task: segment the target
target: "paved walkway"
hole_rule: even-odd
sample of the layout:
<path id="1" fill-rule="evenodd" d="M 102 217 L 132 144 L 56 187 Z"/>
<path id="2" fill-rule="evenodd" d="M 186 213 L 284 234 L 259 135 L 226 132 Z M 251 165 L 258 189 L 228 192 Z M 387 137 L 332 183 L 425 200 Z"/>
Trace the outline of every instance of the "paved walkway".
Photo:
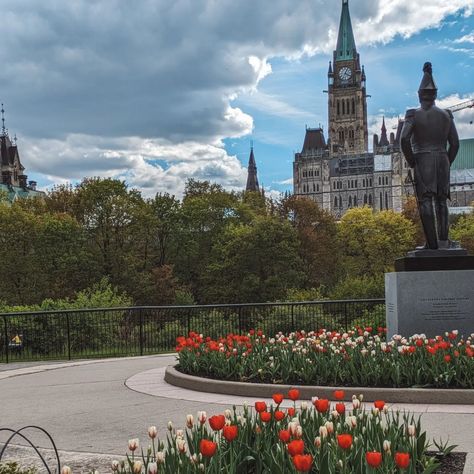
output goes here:
<path id="1" fill-rule="evenodd" d="M 111 458 L 124 456 L 129 438 L 139 437 L 147 447 L 147 427 L 156 424 L 161 436 L 165 435 L 167 422 L 171 421 L 177 426 L 183 427 L 186 414 L 204 410 L 211 414 L 223 412 L 223 405 L 242 404 L 244 399 L 220 395 L 205 394 L 168 386 L 163 380 L 164 368 L 175 361 L 174 355 L 93 361 L 81 361 L 21 367 L 17 365 L 10 370 L 0 370 L 0 426 L 16 428 L 35 423 L 49 431 L 62 451 L 62 461 L 78 467 L 86 458 L 88 468 L 98 459 L 97 452 L 112 456 L 99 466 L 106 472 Z M 423 425 L 431 439 L 450 438 L 450 442 L 459 445 L 458 450 L 472 453 L 469 457 L 469 463 L 474 465 L 474 410 L 472 406 L 452 405 L 399 405 L 400 408 L 423 414 Z M 25 457 L 25 451 L 18 447 L 10 451 L 11 455 Z M 39 446 L 47 447 L 47 441 L 35 435 L 34 439 Z M 465 473 L 474 473 L 474 468 L 466 468 Z"/>

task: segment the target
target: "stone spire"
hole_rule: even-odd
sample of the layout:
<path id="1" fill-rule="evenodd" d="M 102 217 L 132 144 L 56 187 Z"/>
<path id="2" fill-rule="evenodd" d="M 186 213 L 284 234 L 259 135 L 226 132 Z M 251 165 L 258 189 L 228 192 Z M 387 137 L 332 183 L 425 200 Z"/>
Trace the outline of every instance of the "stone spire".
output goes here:
<path id="1" fill-rule="evenodd" d="M 387 131 L 385 123 L 385 119 L 383 116 L 383 121 L 381 131 L 381 135 L 380 139 L 379 144 L 380 147 L 387 146 L 389 146 L 389 143 L 387 135 Z"/>
<path id="2" fill-rule="evenodd" d="M 340 61 L 356 59 L 357 55 L 356 46 L 352 26 L 348 0 L 342 0 L 342 11 L 340 21 L 339 31 L 336 52 L 335 60 Z"/>
<path id="3" fill-rule="evenodd" d="M 257 174 L 257 168 L 252 144 L 251 148 L 248 167 L 248 176 L 247 180 L 246 191 L 256 192 L 260 192 Z"/>

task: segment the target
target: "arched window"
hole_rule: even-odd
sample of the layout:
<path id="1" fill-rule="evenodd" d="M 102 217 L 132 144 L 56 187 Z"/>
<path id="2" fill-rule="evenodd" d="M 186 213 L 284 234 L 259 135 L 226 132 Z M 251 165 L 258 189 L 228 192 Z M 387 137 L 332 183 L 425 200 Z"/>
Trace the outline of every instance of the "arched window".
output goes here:
<path id="1" fill-rule="evenodd" d="M 373 202 L 371 193 L 370 195 L 369 193 L 369 197 L 368 201 L 370 206 L 372 206 Z"/>
<path id="2" fill-rule="evenodd" d="M 356 100 L 352 99 L 352 114 L 355 114 L 355 101 Z"/>
<path id="3" fill-rule="evenodd" d="M 381 177 L 379 176 L 378 180 L 378 184 L 381 185 L 382 184 L 381 181 Z"/>
<path id="4" fill-rule="evenodd" d="M 313 192 L 317 191 L 316 190 L 316 186 L 314 182 L 313 184 Z"/>
<path id="5" fill-rule="evenodd" d="M 350 112 L 350 100 L 348 99 L 346 101 L 347 113 L 349 116 Z"/>
<path id="6" fill-rule="evenodd" d="M 340 102 L 341 101 L 337 100 L 337 115 L 340 115 Z"/>
<path id="7" fill-rule="evenodd" d="M 383 199 L 382 192 L 380 192 L 380 195 L 379 198 L 380 196 L 379 207 L 381 211 L 383 208 Z"/>
<path id="8" fill-rule="evenodd" d="M 367 203 L 367 196 L 365 193 L 364 198 L 364 205 L 368 204 Z"/>
<path id="9" fill-rule="evenodd" d="M 343 98 L 342 103 L 342 115 L 345 115 L 346 111 L 345 106 L 345 101 Z"/>
<path id="10" fill-rule="evenodd" d="M 354 196 L 353 203 L 354 203 L 354 207 L 357 207 L 358 205 L 357 196 Z"/>
<path id="11" fill-rule="evenodd" d="M 385 193 L 385 204 L 387 210 L 389 207 L 388 197 L 388 193 Z"/>
<path id="12" fill-rule="evenodd" d="M 338 204 L 337 195 L 334 199 L 334 207 L 337 208 L 338 206 Z"/>
<path id="13" fill-rule="evenodd" d="M 349 200 L 348 205 L 349 208 L 352 207 L 352 198 L 353 197 L 349 196 Z"/>

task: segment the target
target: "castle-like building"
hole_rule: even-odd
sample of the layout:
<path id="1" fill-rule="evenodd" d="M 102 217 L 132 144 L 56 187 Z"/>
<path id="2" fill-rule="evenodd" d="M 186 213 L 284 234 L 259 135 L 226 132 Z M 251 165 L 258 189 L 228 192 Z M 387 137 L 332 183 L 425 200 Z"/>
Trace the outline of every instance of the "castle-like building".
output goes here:
<path id="1" fill-rule="evenodd" d="M 25 172 L 25 168 L 21 162 L 17 144 L 16 136 L 12 140 L 5 126 L 4 108 L 2 103 L 1 108 L 1 115 L 2 125 L 0 133 L 0 191 L 6 194 L 8 201 L 12 202 L 20 197 L 32 197 L 44 195 L 44 193 L 36 190 L 36 181 L 29 181 Z"/>
<path id="2" fill-rule="evenodd" d="M 328 137 L 327 142 L 322 128 L 307 128 L 302 150 L 295 154 L 293 166 L 293 180 L 294 194 L 311 198 L 323 208 L 339 219 L 349 208 L 367 206 L 377 210 L 392 209 L 401 212 L 406 195 L 413 194 L 413 188 L 410 178 L 411 174 L 400 148 L 400 134 L 403 123 L 399 121 L 397 132 L 388 135 L 384 120 L 382 124 L 380 137 L 374 134 L 372 152 L 369 152 L 369 142 L 367 118 L 367 103 L 366 74 L 357 51 L 350 15 L 348 0 L 343 0 L 337 44 L 328 72 Z M 456 199 L 459 188 L 452 182 L 452 198 Z M 463 183 L 461 199 L 468 201 L 465 191 L 466 183 Z M 468 184 L 474 201 L 474 181 Z"/>

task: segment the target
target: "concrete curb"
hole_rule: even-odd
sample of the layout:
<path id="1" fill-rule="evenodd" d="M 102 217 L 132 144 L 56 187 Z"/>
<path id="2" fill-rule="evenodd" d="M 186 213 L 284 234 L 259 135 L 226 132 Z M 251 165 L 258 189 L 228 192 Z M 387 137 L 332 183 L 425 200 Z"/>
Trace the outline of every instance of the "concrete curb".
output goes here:
<path id="1" fill-rule="evenodd" d="M 45 364 L 20 368 L 7 369 L 0 372 L 0 381 L 6 379 L 13 377 L 25 375 L 29 375 L 42 372 L 72 367 L 102 363 L 111 362 L 117 362 L 127 360 L 136 360 L 153 357 L 168 357 L 175 354 L 173 353 L 162 354 L 124 357 L 108 358 L 98 359 L 80 360 Z"/>
<path id="2" fill-rule="evenodd" d="M 300 398 L 309 400 L 314 396 L 321 398 L 333 399 L 333 391 L 342 387 L 310 386 L 295 386 L 276 384 L 263 384 L 240 382 L 223 381 L 187 375 L 180 372 L 173 366 L 167 366 L 165 374 L 165 381 L 171 385 L 196 391 L 246 397 L 252 397 L 271 398 L 274 393 L 286 393 L 291 388 L 296 388 L 300 390 Z M 346 400 L 350 400 L 353 394 L 364 394 L 364 401 L 383 400 L 390 403 L 426 404 L 457 404 L 470 405 L 474 404 L 474 390 L 468 389 L 419 389 L 415 388 L 403 389 L 354 387 L 344 387 L 346 394 Z"/>

